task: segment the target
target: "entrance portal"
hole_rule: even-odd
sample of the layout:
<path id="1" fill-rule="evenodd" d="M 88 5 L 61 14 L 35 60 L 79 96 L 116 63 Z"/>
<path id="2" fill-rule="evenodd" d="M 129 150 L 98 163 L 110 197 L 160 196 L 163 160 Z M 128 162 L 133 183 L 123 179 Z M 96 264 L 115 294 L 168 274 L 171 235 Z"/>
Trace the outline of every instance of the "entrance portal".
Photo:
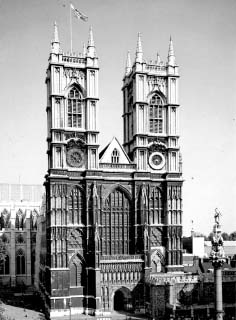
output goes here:
<path id="1" fill-rule="evenodd" d="M 130 290 L 124 287 L 121 288 L 115 292 L 114 297 L 114 310 L 117 311 L 128 311 L 132 310 L 132 296 Z"/>
<path id="2" fill-rule="evenodd" d="M 124 305 L 124 296 L 121 290 L 120 290 L 116 291 L 116 292 L 114 296 L 114 310 L 117 311 L 125 310 Z"/>

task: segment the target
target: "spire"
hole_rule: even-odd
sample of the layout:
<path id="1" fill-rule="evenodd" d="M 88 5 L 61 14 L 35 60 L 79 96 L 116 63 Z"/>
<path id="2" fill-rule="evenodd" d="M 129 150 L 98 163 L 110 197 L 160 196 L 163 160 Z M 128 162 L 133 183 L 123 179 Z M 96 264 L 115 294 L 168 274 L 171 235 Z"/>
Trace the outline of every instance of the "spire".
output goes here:
<path id="1" fill-rule="evenodd" d="M 130 51 L 128 51 L 127 56 L 126 64 L 126 68 L 125 75 L 128 75 L 130 72 L 132 67 L 131 66 L 131 62 Z"/>
<path id="2" fill-rule="evenodd" d="M 157 51 L 157 64 L 160 64 L 161 61 L 159 53 Z"/>
<path id="3" fill-rule="evenodd" d="M 141 38 L 141 34 L 139 31 L 138 36 L 137 46 L 136 53 L 136 62 L 142 63 L 143 61 L 143 54 L 142 47 Z"/>
<path id="4" fill-rule="evenodd" d="M 58 29 L 56 21 L 54 23 L 54 37 L 53 42 L 59 43 Z"/>
<path id="5" fill-rule="evenodd" d="M 83 45 L 83 57 L 86 57 L 86 47 L 84 42 Z"/>
<path id="6" fill-rule="evenodd" d="M 93 35 L 92 26 L 90 26 L 89 33 L 88 47 L 89 46 L 94 47 L 94 42 Z"/>
<path id="7" fill-rule="evenodd" d="M 60 45 L 58 33 L 58 29 L 56 21 L 54 23 L 54 30 L 53 39 L 51 43 L 51 51 L 54 53 L 59 53 Z"/>
<path id="8" fill-rule="evenodd" d="M 173 66 L 177 65 L 176 64 L 175 59 L 174 49 L 173 46 L 173 42 L 171 36 L 170 37 L 169 47 L 168 56 L 168 65 Z"/>
<path id="9" fill-rule="evenodd" d="M 87 56 L 90 57 L 95 57 L 95 46 L 94 44 L 93 33 L 91 25 L 89 31 L 89 36 L 87 48 Z"/>

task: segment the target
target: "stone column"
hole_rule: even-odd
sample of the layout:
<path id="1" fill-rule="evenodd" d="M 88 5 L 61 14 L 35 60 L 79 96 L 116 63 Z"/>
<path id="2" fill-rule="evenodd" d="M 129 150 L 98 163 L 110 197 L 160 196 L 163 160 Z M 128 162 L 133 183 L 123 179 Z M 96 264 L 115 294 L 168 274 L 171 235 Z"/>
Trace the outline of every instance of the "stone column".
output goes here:
<path id="1" fill-rule="evenodd" d="M 223 305 L 222 286 L 222 266 L 219 262 L 217 266 L 215 263 L 214 270 L 215 289 L 215 304 L 216 320 L 220 320 L 223 319 L 223 315 L 224 313 L 223 309 Z"/>
<path id="2" fill-rule="evenodd" d="M 223 239 L 221 235 L 221 226 L 219 221 L 220 219 L 221 213 L 217 210 L 219 209 L 215 209 L 215 223 L 213 227 L 213 231 L 212 248 L 210 255 L 210 259 L 211 259 L 214 270 L 215 295 L 215 319 L 218 320 L 223 320 L 223 313 L 224 315 L 223 306 L 222 285 L 222 268 L 224 261 L 225 263 L 225 258 L 223 246 Z"/>

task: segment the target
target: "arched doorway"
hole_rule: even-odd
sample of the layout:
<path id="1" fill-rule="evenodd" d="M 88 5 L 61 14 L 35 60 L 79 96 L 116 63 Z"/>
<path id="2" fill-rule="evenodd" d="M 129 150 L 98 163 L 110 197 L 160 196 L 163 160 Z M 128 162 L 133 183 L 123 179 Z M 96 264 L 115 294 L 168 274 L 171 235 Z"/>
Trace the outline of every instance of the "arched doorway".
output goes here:
<path id="1" fill-rule="evenodd" d="M 115 311 L 119 311 L 124 310 L 124 296 L 121 290 L 119 290 L 115 292 L 114 299 L 114 309 Z"/>
<path id="2" fill-rule="evenodd" d="M 132 296 L 130 290 L 127 288 L 123 287 L 121 288 L 115 292 L 113 302 L 113 309 L 116 311 L 130 311 L 133 309 L 132 302 Z"/>

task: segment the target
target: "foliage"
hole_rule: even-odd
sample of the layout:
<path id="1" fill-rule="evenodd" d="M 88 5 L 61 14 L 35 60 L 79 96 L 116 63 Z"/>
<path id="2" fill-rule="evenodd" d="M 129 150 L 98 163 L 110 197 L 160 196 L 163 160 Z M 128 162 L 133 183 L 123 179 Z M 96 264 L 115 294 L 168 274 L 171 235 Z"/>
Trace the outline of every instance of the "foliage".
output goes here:
<path id="1" fill-rule="evenodd" d="M 225 232 L 222 233 L 223 240 L 226 241 L 236 241 L 236 231 L 233 232 L 229 234 Z M 211 241 L 213 237 L 213 232 L 212 232 L 204 239 L 210 241 Z"/>
<path id="2" fill-rule="evenodd" d="M 208 235 L 207 239 L 208 241 L 212 241 L 213 237 L 213 232 L 212 232 Z"/>
<path id="3" fill-rule="evenodd" d="M 229 234 L 225 232 L 223 232 L 222 235 L 223 240 L 228 241 L 229 239 Z"/>
<path id="4" fill-rule="evenodd" d="M 229 240 L 234 241 L 236 241 L 236 231 L 235 231 L 231 233 L 230 232 L 229 239 Z"/>

